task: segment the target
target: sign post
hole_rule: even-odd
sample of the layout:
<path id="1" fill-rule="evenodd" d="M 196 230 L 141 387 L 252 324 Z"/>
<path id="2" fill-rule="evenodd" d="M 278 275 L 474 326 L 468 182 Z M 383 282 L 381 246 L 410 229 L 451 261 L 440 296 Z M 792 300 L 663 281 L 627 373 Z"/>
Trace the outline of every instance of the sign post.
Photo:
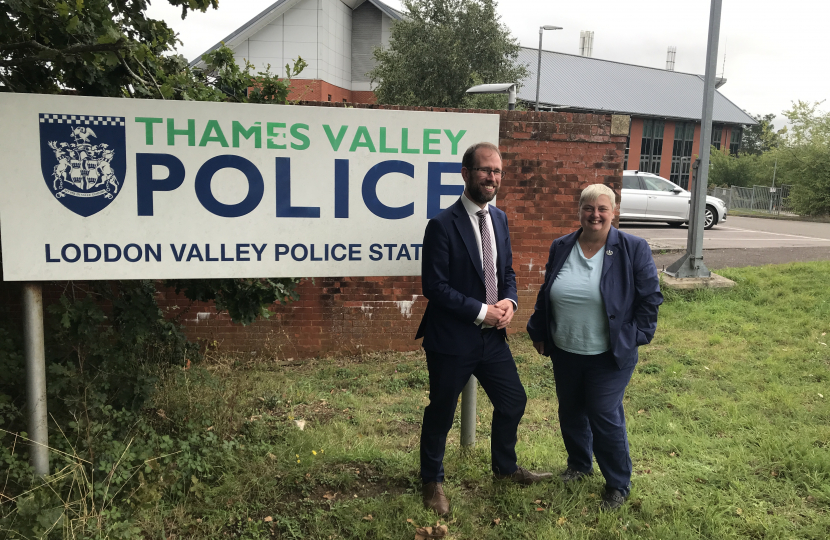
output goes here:
<path id="1" fill-rule="evenodd" d="M 26 367 L 27 409 L 28 436 L 31 442 L 30 449 L 30 461 L 37 475 L 42 476 L 49 475 L 48 432 L 44 338 L 42 288 L 40 283 L 28 282 L 23 285 L 24 345 Z"/>

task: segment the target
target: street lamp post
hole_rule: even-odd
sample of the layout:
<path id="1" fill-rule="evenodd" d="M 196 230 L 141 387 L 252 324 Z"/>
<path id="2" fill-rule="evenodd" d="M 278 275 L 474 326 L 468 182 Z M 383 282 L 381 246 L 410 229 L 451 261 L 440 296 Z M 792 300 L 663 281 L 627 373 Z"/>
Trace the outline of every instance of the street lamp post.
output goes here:
<path id="1" fill-rule="evenodd" d="M 543 30 L 560 30 L 564 28 L 556 26 L 549 25 L 545 25 L 539 27 L 539 46 L 538 51 L 537 74 L 536 96 L 535 111 L 539 111 L 540 78 L 541 80 L 541 58 L 542 46 Z"/>

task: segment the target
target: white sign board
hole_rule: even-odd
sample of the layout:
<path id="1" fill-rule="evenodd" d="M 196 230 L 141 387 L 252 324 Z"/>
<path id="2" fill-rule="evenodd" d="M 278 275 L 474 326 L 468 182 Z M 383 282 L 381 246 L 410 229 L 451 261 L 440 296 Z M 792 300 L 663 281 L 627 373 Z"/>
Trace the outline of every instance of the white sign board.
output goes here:
<path id="1" fill-rule="evenodd" d="M 463 189 L 459 163 L 466 147 L 481 140 L 498 144 L 498 115 L 100 98 L 0 93 L 0 221 L 4 280 L 361 276 L 419 275 L 423 234 L 428 219 L 457 200 Z"/>

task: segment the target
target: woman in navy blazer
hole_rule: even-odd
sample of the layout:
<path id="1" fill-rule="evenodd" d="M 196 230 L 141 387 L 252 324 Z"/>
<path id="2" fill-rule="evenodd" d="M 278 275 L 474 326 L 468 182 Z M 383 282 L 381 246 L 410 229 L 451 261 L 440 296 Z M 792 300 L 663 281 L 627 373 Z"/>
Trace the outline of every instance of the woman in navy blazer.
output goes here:
<path id="1" fill-rule="evenodd" d="M 580 230 L 555 240 L 551 246 L 543 284 L 538 295 L 534 312 L 527 325 L 528 332 L 538 352 L 552 358 L 559 408 L 560 427 L 568 456 L 567 469 L 560 475 L 565 484 L 591 474 L 594 454 L 606 482 L 602 508 L 608 510 L 617 508 L 623 504 L 630 491 L 631 466 L 622 399 L 638 358 L 638 346 L 650 343 L 655 331 L 659 306 L 663 301 L 656 269 L 649 246 L 645 240 L 622 232 L 612 226 L 616 204 L 614 191 L 600 183 L 587 187 L 581 194 L 579 206 Z"/>

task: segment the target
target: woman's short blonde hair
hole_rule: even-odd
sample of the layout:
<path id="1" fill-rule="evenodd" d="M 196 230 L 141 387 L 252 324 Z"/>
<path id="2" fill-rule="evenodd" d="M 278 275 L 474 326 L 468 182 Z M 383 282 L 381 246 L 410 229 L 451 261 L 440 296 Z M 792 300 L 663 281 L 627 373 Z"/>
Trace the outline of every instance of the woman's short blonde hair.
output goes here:
<path id="1" fill-rule="evenodd" d="M 579 203 L 580 210 L 585 203 L 595 202 L 602 194 L 608 197 L 611 203 L 611 208 L 613 212 L 616 208 L 616 200 L 615 193 L 607 186 L 603 184 L 592 184 L 585 188 L 581 193 Z"/>

